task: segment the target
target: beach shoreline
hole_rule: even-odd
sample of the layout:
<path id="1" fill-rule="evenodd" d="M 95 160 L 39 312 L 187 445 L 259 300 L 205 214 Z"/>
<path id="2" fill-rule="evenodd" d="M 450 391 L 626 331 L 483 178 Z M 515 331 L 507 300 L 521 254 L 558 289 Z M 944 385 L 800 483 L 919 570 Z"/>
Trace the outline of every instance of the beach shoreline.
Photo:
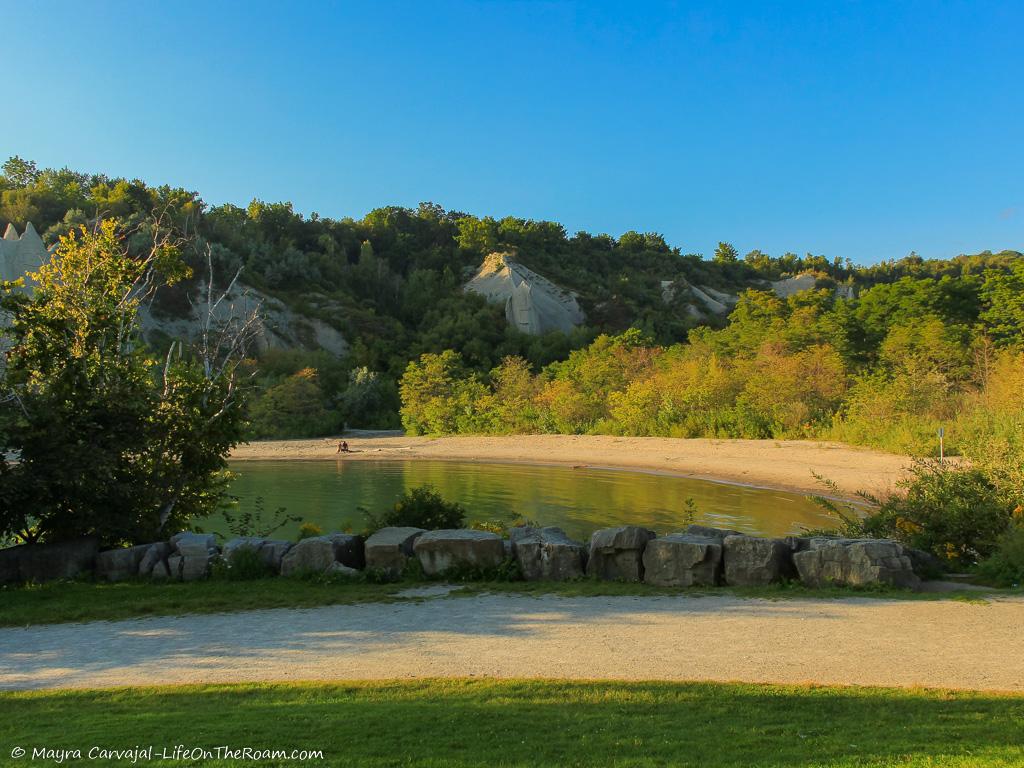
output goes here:
<path id="1" fill-rule="evenodd" d="M 828 491 L 814 475 L 830 479 L 847 498 L 862 490 L 878 495 L 892 491 L 911 465 L 910 458 L 833 442 L 782 440 L 731 440 L 573 435 L 460 436 L 433 438 L 370 433 L 345 437 L 352 452 L 338 453 L 339 437 L 252 442 L 238 446 L 229 457 L 233 461 L 327 460 L 342 461 L 422 460 L 535 465 L 641 472 L 801 493 L 824 493 Z"/>

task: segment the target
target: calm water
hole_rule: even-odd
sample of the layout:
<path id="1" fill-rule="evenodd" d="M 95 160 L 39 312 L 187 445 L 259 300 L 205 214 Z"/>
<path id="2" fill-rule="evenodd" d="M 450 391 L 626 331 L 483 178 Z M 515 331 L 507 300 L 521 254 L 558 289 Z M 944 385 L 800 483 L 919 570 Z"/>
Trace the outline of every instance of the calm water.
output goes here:
<path id="1" fill-rule="evenodd" d="M 598 528 L 627 524 L 643 525 L 663 534 L 685 528 L 686 498 L 693 498 L 697 511 L 694 521 L 765 535 L 799 533 L 802 527 L 829 527 L 831 520 L 801 495 L 661 475 L 607 470 L 521 465 L 418 461 L 257 461 L 232 463 L 231 469 L 239 475 L 231 490 L 246 505 L 262 495 L 267 511 L 284 505 L 289 512 L 325 530 L 361 530 L 363 521 L 359 506 L 378 512 L 389 507 L 407 489 L 425 484 L 433 485 L 446 499 L 460 502 L 468 511 L 470 520 L 502 520 L 510 523 L 524 517 L 544 525 L 559 525 L 571 536 L 582 539 Z M 299 524 L 281 530 L 277 535 L 292 538 Z M 220 529 L 212 519 L 206 527 Z"/>

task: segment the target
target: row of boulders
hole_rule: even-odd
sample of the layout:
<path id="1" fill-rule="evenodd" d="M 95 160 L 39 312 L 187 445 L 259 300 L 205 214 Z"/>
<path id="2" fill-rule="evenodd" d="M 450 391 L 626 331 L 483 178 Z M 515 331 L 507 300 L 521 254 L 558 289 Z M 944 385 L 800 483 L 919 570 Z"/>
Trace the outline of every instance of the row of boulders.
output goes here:
<path id="1" fill-rule="evenodd" d="M 595 531 L 588 545 L 572 540 L 559 528 L 516 527 L 507 540 L 493 533 L 468 529 L 428 531 L 410 527 L 385 527 L 367 538 L 339 532 L 293 542 L 251 537 L 233 539 L 219 549 L 213 534 L 181 533 L 164 542 L 99 552 L 94 544 L 65 552 L 54 548 L 48 557 L 64 556 L 64 567 L 45 572 L 32 564 L 39 561 L 46 544 L 0 551 L 0 581 L 42 581 L 48 578 L 69 578 L 94 569 L 97 577 L 110 582 L 138 578 L 191 581 L 207 577 L 217 561 L 231 567 L 243 549 L 267 571 L 287 576 L 305 573 L 352 575 L 367 570 L 392 578 L 400 576 L 414 559 L 429 577 L 455 572 L 486 574 L 513 558 L 526 581 L 565 581 L 584 577 L 645 583 L 660 586 L 757 586 L 797 579 L 809 586 L 882 584 L 916 589 L 920 580 L 915 573 L 913 552 L 890 540 L 807 537 L 766 538 L 692 524 L 684 532 L 658 537 L 653 531 L 632 525 Z M 15 558 L 4 555 L 21 549 Z"/>
<path id="2" fill-rule="evenodd" d="M 685 532 L 658 537 L 651 531 L 630 526 L 598 531 L 592 536 L 589 554 L 588 573 L 597 577 L 641 581 L 660 586 L 760 586 L 796 579 L 809 586 L 818 587 L 832 585 L 863 586 L 877 584 L 916 589 L 920 583 L 910 552 L 897 542 L 889 540 L 791 536 L 782 538 L 755 537 L 738 532 L 691 524 Z"/>

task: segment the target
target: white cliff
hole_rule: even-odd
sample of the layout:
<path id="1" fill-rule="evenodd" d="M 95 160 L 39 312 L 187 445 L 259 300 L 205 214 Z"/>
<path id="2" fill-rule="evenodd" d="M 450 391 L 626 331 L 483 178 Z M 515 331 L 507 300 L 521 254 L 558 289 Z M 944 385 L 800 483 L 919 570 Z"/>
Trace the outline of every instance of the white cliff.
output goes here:
<path id="1" fill-rule="evenodd" d="M 465 286 L 466 291 L 481 294 L 489 303 L 504 304 L 507 321 L 514 327 L 527 334 L 538 335 L 551 331 L 569 332 L 584 322 L 584 315 L 577 302 L 575 295 L 513 260 L 510 253 L 492 253 L 486 257 L 479 269 Z"/>
<path id="2" fill-rule="evenodd" d="M 294 312 L 280 301 L 243 286 L 237 286 L 228 297 L 217 306 L 215 316 L 218 323 L 242 320 L 255 310 L 259 310 L 260 318 L 256 341 L 258 348 L 295 348 L 322 349 L 340 358 L 348 351 L 348 345 L 341 333 L 322 320 Z M 9 224 L 0 243 L 0 280 L 9 281 L 25 278 L 24 291 L 31 292 L 35 283 L 26 275 L 37 270 L 50 259 L 50 253 L 30 221 L 20 237 L 13 224 Z M 144 336 L 151 338 L 156 334 L 163 334 L 172 338 L 193 341 L 199 336 L 207 309 L 200 286 L 196 285 L 190 293 L 196 296 L 190 312 L 184 317 L 156 316 L 148 304 L 140 308 L 140 323 Z M 9 319 L 0 315 L 0 326 L 7 325 Z"/>
<path id="3" fill-rule="evenodd" d="M 30 221 L 26 226 L 24 232 L 19 236 L 13 224 L 8 224 L 3 237 L 0 241 L 0 280 L 13 281 L 24 277 L 26 281 L 25 290 L 31 290 L 32 282 L 26 273 L 37 272 L 42 265 L 49 261 L 50 254 Z"/>

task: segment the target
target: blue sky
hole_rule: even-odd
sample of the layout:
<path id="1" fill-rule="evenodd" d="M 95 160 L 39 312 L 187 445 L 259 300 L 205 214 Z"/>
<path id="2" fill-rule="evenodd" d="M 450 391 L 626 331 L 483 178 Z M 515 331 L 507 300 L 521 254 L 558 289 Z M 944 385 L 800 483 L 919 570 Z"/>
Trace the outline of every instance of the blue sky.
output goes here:
<path id="1" fill-rule="evenodd" d="M 1024 249 L 1024 58 L 1020 53 L 1024 2 L 563 3 L 433 2 L 406 3 L 46 2 L 2 0 L 5 107 L 0 123 L 0 154 L 197 189 L 208 203 L 289 200 L 303 213 L 360 217 L 373 207 L 430 200 L 471 214 L 556 219 L 573 232 L 657 231 L 685 251 L 710 254 L 719 239 L 773 253 L 808 251 L 868 263 L 917 251 L 928 258 L 1001 248 Z"/>

